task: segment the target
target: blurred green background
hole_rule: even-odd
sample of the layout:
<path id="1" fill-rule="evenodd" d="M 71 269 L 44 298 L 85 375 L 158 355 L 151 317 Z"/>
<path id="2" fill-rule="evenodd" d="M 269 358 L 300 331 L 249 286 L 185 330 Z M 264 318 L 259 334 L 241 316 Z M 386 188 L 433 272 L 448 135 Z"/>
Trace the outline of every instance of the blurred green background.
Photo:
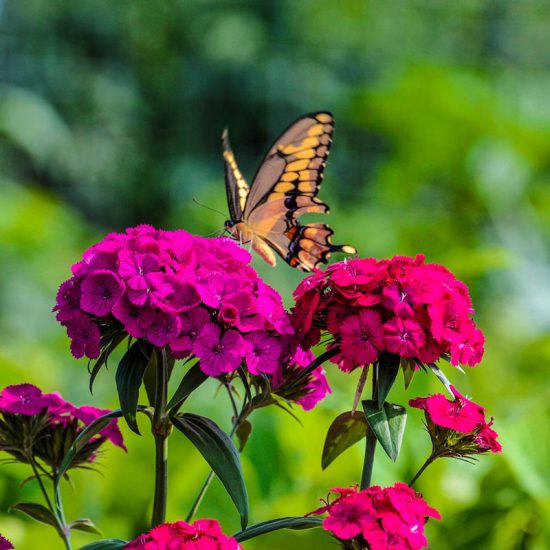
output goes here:
<path id="1" fill-rule="evenodd" d="M 242 171 L 250 178 L 268 145 L 287 124 L 303 113 L 326 108 L 335 114 L 337 130 L 321 196 L 333 207 L 329 220 L 339 241 L 354 244 L 363 256 L 425 253 L 429 261 L 443 263 L 469 284 L 488 346 L 483 364 L 463 374 L 445 365 L 453 384 L 489 409 L 504 448 L 503 455 L 482 457 L 477 465 L 440 460 L 417 485 L 430 503 L 441 511 L 444 520 L 427 525 L 430 547 L 439 550 L 550 549 L 550 387 L 547 382 L 550 357 L 550 51 L 550 4 L 543 0 L 438 1 L 296 0 L 263 1 L 133 0 L 1 0 L 0 17 L 0 383 L 4 385 L 29 381 L 78 403 L 115 408 L 114 368 L 99 375 L 93 397 L 87 391 L 86 361 L 71 359 L 66 336 L 51 312 L 57 287 L 85 248 L 110 231 L 145 222 L 206 235 L 223 227 L 224 218 L 195 204 L 192 199 L 226 212 L 219 134 L 227 124 Z M 350 408 L 358 372 L 347 376 L 328 366 L 335 393 L 310 414 L 297 411 L 304 427 L 275 409 L 255 414 L 253 435 L 243 457 L 254 523 L 283 515 L 299 515 L 314 508 L 330 487 L 352 484 L 359 480 L 362 446 L 354 447 L 322 473 L 319 460 L 326 430 L 335 415 Z M 91 516 L 106 536 L 128 538 L 146 529 L 151 503 L 153 452 L 145 424 L 143 438 L 126 432 L 129 455 L 109 448 L 100 459 L 101 473 L 77 472 L 64 492 L 70 518 Z M 50 529 L 6 511 L 17 500 L 40 499 L 35 484 L 18 487 L 28 470 L 12 465 L 0 465 L 0 530 L 22 550 L 62 548 Z M 183 519 L 208 469 L 194 449 L 176 435 L 171 441 L 169 520 Z M 374 481 L 384 484 L 409 479 L 427 455 L 429 443 L 418 412 L 411 411 L 401 457 L 395 465 L 379 453 Z M 246 550 L 334 548 L 331 539 L 318 530 L 302 533 L 283 532 L 245 543 Z M 221 486 L 215 481 L 199 515 L 219 518 L 228 534 L 238 529 L 238 518 Z M 228 427 L 226 397 L 212 384 L 201 388 L 189 405 Z M 256 269 L 290 301 L 291 291 L 303 275 L 282 264 L 273 269 L 254 258 Z M 400 379 L 389 398 L 397 402 L 441 388 L 433 377 L 419 374 L 406 394 Z M 91 534 L 74 536 L 77 547 L 93 540 Z"/>

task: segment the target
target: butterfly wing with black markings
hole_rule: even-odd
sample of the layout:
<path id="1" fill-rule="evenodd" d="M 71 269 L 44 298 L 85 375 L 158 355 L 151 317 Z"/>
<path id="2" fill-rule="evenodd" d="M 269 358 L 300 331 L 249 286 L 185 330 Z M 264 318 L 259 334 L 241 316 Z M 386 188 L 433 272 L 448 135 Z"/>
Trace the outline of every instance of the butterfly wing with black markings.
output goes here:
<path id="1" fill-rule="evenodd" d="M 327 224 L 300 224 L 298 218 L 305 213 L 328 213 L 328 206 L 317 198 L 332 140 L 334 124 L 332 115 L 327 112 L 317 112 L 302 117 L 288 127 L 270 148 L 259 168 L 242 205 L 242 216 L 233 218 L 238 222 L 235 227 L 252 242 L 252 246 L 273 266 L 275 257 L 267 249 L 266 245 L 277 253 L 291 266 L 309 271 L 328 261 L 331 252 L 355 253 L 355 249 L 347 245 L 340 246 L 331 244 L 332 229 Z M 230 158 L 226 160 L 226 167 L 231 167 Z"/>

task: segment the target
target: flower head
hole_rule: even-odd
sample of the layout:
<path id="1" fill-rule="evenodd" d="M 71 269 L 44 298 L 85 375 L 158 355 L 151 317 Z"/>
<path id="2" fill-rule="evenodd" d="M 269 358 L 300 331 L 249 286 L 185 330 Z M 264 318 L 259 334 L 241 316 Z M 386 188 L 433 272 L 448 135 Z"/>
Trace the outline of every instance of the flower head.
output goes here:
<path id="1" fill-rule="evenodd" d="M 323 521 L 323 527 L 348 547 L 347 543 L 351 543 L 350 548 L 368 548 L 372 550 L 384 550 L 391 548 L 402 550 L 415 550 L 427 547 L 427 541 L 424 535 L 424 526 L 428 517 L 440 519 L 440 515 L 435 509 L 428 506 L 421 496 L 404 483 L 397 483 L 390 487 L 384 488 L 373 486 L 359 492 L 356 488 L 335 488 L 331 492 L 339 493 L 339 497 L 311 514 L 329 513 Z"/>
<path id="2" fill-rule="evenodd" d="M 425 411 L 426 422 L 432 441 L 434 456 L 462 457 L 487 452 L 499 452 L 503 450 L 497 440 L 497 434 L 491 427 L 494 420 L 487 422 L 485 416 L 485 408 L 461 395 L 455 388 L 451 386 L 454 396 L 453 400 L 448 399 L 442 394 L 434 394 L 428 397 L 421 397 L 410 400 L 408 405 Z"/>
<path id="3" fill-rule="evenodd" d="M 465 364 L 472 366 L 480 362 L 483 355 L 483 334 L 475 325 L 471 317 L 473 310 L 466 286 L 441 265 L 424 263 L 424 257 L 419 255 L 415 258 L 395 257 L 390 260 L 354 259 L 332 264 L 325 272 L 319 271 L 303 280 L 294 293 L 296 302 L 292 312 L 292 322 L 300 339 L 300 345 L 307 349 L 318 343 L 325 330 L 332 339 L 328 347 L 339 349 L 333 360 L 344 372 L 376 362 L 385 351 L 406 359 L 411 359 L 420 364 L 436 362 L 441 356 L 450 357 L 452 365 Z"/>
<path id="4" fill-rule="evenodd" d="M 274 376 L 281 371 L 282 340 L 294 332 L 279 295 L 264 283 L 249 265 L 251 256 L 230 239 L 196 237 L 184 231 L 162 231 L 147 225 L 127 229 L 124 233 L 112 233 L 83 253 L 83 259 L 72 267 L 73 277 L 60 286 L 54 309 L 57 319 L 67 330 L 74 357 L 106 360 L 109 354 L 128 337 L 139 339 L 158 348 L 165 348 L 173 360 L 194 354 L 201 360 L 200 367 L 214 377 L 234 371 L 243 363 L 250 366 L 251 372 Z"/>
<path id="5" fill-rule="evenodd" d="M 218 522 L 211 519 L 201 519 L 191 524 L 181 521 L 162 524 L 152 529 L 147 533 L 130 542 L 124 546 L 124 550 L 243 550 L 235 539 L 224 534 Z"/>

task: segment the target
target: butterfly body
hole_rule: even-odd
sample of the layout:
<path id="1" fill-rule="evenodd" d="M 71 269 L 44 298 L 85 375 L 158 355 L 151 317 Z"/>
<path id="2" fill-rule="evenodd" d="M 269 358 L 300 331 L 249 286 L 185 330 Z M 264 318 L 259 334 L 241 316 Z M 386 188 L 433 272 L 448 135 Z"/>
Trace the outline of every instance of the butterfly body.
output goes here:
<path id="1" fill-rule="evenodd" d="M 328 206 L 317 198 L 332 140 L 333 120 L 331 113 L 319 112 L 303 116 L 288 127 L 281 135 L 267 153 L 254 178 L 251 187 L 247 184 L 238 167 L 227 137 L 227 131 L 223 135 L 226 188 L 231 219 L 224 225 L 229 233 L 244 244 L 249 242 L 253 248 L 269 265 L 276 265 L 276 253 L 292 266 L 308 272 L 326 262 L 332 252 L 337 251 L 354 254 L 356 249 L 347 245 L 333 245 L 330 240 L 333 230 L 326 224 L 300 224 L 297 218 L 306 213 L 328 213 Z"/>

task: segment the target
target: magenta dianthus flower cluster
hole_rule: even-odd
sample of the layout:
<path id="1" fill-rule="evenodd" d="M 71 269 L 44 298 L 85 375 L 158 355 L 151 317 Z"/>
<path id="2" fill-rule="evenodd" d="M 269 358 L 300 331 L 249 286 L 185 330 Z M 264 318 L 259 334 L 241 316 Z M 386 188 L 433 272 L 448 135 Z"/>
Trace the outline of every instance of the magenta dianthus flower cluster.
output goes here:
<path id="1" fill-rule="evenodd" d="M 181 521 L 162 524 L 152 529 L 147 533 L 130 542 L 124 546 L 124 550 L 243 550 L 235 539 L 224 534 L 221 529 L 220 525 L 216 520 L 208 519 L 200 519 L 191 524 Z"/>
<path id="2" fill-rule="evenodd" d="M 249 265 L 250 254 L 228 238 L 222 237 L 208 239 L 192 235 L 182 230 L 165 232 L 143 224 L 120 233 L 113 233 L 87 250 L 82 260 L 72 266 L 73 276 L 60 287 L 55 308 L 59 322 L 64 325 L 71 340 L 71 350 L 75 357 L 98 358 L 101 350 L 101 336 L 118 327 L 132 337 L 145 340 L 158 347 L 168 347 L 174 359 L 194 355 L 200 359 L 200 366 L 205 374 L 216 376 L 236 370 L 244 359 L 249 372 L 254 375 L 274 375 L 281 370 L 281 357 L 287 352 L 289 335 L 294 333 L 279 294 L 263 282 Z"/>
<path id="3" fill-rule="evenodd" d="M 480 362 L 484 349 L 484 335 L 475 325 L 471 317 L 473 309 L 466 285 L 440 264 L 424 264 L 424 256 L 419 255 L 414 258 L 395 257 L 390 260 L 354 259 L 336 263 L 304 279 L 294 293 L 296 303 L 293 309 L 293 324 L 301 337 L 302 345 L 307 348 L 318 343 L 323 330 L 328 331 L 334 338 L 328 349 L 337 347 L 339 353 L 331 359 L 343 370 L 348 372 L 376 361 L 384 351 L 427 364 L 435 362 L 444 354 L 449 354 L 452 365 L 465 364 L 472 366 Z"/>
<path id="4" fill-rule="evenodd" d="M 44 414 L 47 425 L 52 428 L 61 427 L 76 423 L 77 433 L 93 422 L 98 418 L 112 411 L 89 406 L 78 407 L 62 398 L 59 393 L 44 394 L 39 388 L 31 384 L 25 383 L 4 388 L 0 394 L 0 411 L 13 415 L 20 415 L 24 417 L 33 417 Z M 103 438 L 110 441 L 115 445 L 126 450 L 120 430 L 116 419 L 113 419 L 106 427 L 101 430 L 96 438 L 92 438 L 91 443 L 94 439 Z"/>
<path id="5" fill-rule="evenodd" d="M 334 534 L 343 544 L 343 548 L 368 548 L 372 550 L 385 550 L 389 548 L 397 550 L 415 550 L 427 547 L 427 541 L 424 534 L 424 526 L 428 517 L 440 519 L 438 511 L 427 505 L 423 498 L 406 484 L 398 482 L 391 487 L 372 486 L 360 491 L 355 488 L 337 488 L 330 490 L 340 495 L 337 499 L 311 513 L 316 514 L 329 513 L 323 521 L 323 527 Z"/>
<path id="6" fill-rule="evenodd" d="M 488 423 L 485 417 L 485 408 L 461 395 L 455 388 L 450 386 L 454 396 L 454 400 L 449 400 L 442 394 L 434 394 L 427 397 L 419 397 L 409 401 L 410 406 L 424 410 L 428 429 L 434 448 L 434 453 L 440 456 L 464 456 L 484 453 L 488 451 L 495 453 L 501 452 L 502 448 L 497 439 L 498 435 L 492 428 L 493 418 Z"/>
<path id="7" fill-rule="evenodd" d="M 0 550 L 10 550 L 14 548 L 11 542 L 0 534 Z"/>

